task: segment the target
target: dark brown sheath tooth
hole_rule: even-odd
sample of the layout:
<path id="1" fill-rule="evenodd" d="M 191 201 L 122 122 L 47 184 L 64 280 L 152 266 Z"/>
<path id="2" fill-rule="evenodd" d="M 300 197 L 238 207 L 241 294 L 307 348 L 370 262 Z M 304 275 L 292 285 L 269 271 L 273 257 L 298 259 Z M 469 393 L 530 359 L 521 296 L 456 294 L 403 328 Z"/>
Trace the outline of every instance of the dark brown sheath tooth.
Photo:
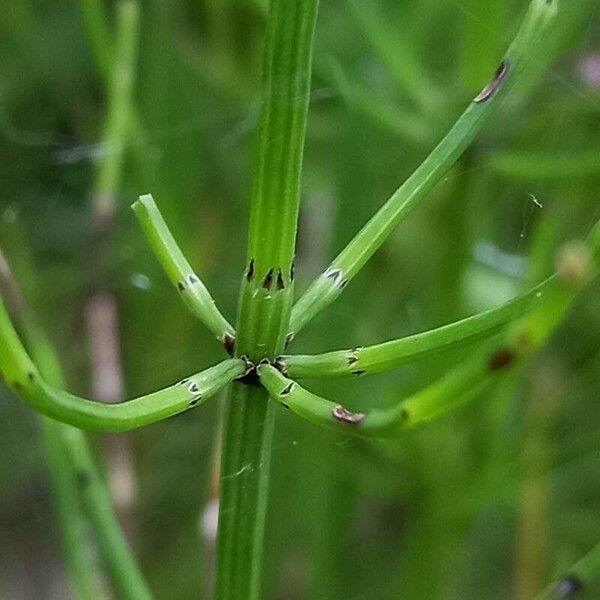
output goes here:
<path id="1" fill-rule="evenodd" d="M 246 273 L 246 279 L 248 282 L 252 281 L 252 280 L 254 276 L 254 259 L 251 259 L 248 266 Z"/>
<path id="2" fill-rule="evenodd" d="M 267 273 L 262 283 L 262 287 L 267 290 L 270 290 L 273 282 L 273 276 L 274 270 L 272 267 Z"/>
<path id="3" fill-rule="evenodd" d="M 279 270 L 277 275 L 276 284 L 276 288 L 279 292 L 285 288 L 285 285 L 281 271 Z"/>
<path id="4" fill-rule="evenodd" d="M 293 389 L 295 384 L 293 383 L 295 382 L 290 382 L 282 391 L 280 394 L 280 396 L 285 396 L 289 394 Z"/>

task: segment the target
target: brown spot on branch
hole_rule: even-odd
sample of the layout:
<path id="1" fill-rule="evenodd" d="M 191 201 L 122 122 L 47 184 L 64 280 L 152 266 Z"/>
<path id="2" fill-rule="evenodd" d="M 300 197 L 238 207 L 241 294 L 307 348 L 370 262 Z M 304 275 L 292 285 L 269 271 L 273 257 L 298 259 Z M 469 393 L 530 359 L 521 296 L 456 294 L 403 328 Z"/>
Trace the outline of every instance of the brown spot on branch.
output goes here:
<path id="1" fill-rule="evenodd" d="M 230 356 L 234 356 L 235 345 L 235 341 L 236 341 L 235 337 L 228 333 L 225 333 L 222 338 L 222 342 L 226 351 Z"/>
<path id="2" fill-rule="evenodd" d="M 340 405 L 336 405 L 332 411 L 333 418 L 340 422 L 351 425 L 356 425 L 360 424 L 363 420 L 365 416 L 363 413 L 355 413 L 350 411 L 344 407 Z"/>
<path id="3" fill-rule="evenodd" d="M 515 352 L 508 348 L 504 348 L 497 351 L 491 355 L 488 361 L 488 369 L 492 372 L 496 372 L 506 368 L 513 362 L 515 358 Z"/>
<path id="4" fill-rule="evenodd" d="M 497 70 L 493 78 L 481 91 L 474 99 L 474 103 L 483 103 L 490 99 L 497 91 L 501 86 L 505 79 L 510 69 L 510 65 L 507 60 L 503 60 Z"/>

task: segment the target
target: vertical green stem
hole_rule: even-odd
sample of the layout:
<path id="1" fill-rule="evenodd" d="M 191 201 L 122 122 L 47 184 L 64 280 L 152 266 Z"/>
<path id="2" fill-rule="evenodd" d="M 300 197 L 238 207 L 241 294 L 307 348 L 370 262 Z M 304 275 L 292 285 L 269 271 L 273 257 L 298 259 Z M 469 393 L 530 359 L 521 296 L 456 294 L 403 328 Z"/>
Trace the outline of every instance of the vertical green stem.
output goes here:
<path id="1" fill-rule="evenodd" d="M 79 600 L 94 600 L 102 594 L 102 586 L 93 562 L 93 552 L 88 546 L 90 541 L 79 502 L 77 482 L 69 458 L 66 453 L 62 439 L 63 432 L 67 426 L 42 416 L 40 420 L 51 478 L 54 504 L 61 534 L 61 539 L 65 565 L 69 575 L 75 596 Z"/>
<path id="2" fill-rule="evenodd" d="M 300 195 L 300 178 L 310 90 L 312 47 L 318 0 L 271 0 L 266 36 L 263 69 L 263 103 L 258 134 L 257 157 L 251 205 L 247 265 L 242 282 L 237 325 L 236 356 L 245 356 L 255 364 L 263 358 L 273 358 L 283 350 L 289 323 L 293 293 L 293 265 Z M 261 596 L 262 555 L 273 425 L 273 414 L 266 391 L 248 381 L 234 384 L 226 412 L 222 459 L 217 565 L 216 598 L 220 600 L 258 600 Z"/>

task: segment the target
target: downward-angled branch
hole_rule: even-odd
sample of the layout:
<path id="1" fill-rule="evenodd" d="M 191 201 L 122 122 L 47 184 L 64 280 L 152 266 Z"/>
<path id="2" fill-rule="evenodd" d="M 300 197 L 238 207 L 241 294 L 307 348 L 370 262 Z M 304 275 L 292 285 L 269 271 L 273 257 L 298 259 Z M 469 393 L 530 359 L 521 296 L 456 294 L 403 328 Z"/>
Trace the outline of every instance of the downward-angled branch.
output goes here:
<path id="1" fill-rule="evenodd" d="M 326 271 L 312 283 L 293 308 L 290 327 L 290 335 L 296 334 L 319 312 L 337 298 L 345 286 L 360 270 L 396 227 L 429 192 L 463 153 L 496 110 L 506 91 L 525 67 L 536 44 L 557 10 L 557 0 L 532 0 L 520 29 L 493 79 L 474 100 L 444 138 L 407 181 L 401 186 L 334 260 Z"/>
<path id="2" fill-rule="evenodd" d="M 588 280 L 597 274 L 599 268 L 600 224 L 593 231 L 587 247 L 580 243 L 567 246 L 559 253 L 557 285 L 548 290 L 544 302 L 527 316 L 514 323 L 496 344 L 485 351 L 477 350 L 471 358 L 463 362 L 436 382 L 390 408 L 376 409 L 366 414 L 350 412 L 342 406 L 320 397 L 304 389 L 296 382 L 286 377 L 276 368 L 266 363 L 258 367 L 260 380 L 275 400 L 311 422 L 332 429 L 369 437 L 395 437 L 403 430 L 434 418 L 466 402 L 498 378 L 533 355 L 545 342 L 564 316 L 577 293 Z"/>
<path id="3" fill-rule="evenodd" d="M 49 385 L 42 377 L 24 348 L 9 318 L 4 305 L 0 299 L 0 371 L 8 385 L 35 410 L 55 419 L 83 429 L 103 431 L 121 431 L 133 429 L 168 418 L 201 404 L 225 385 L 246 372 L 246 363 L 240 359 L 230 359 L 203 371 L 167 388 L 118 404 L 106 404 L 79 397 Z"/>
<path id="4" fill-rule="evenodd" d="M 208 290 L 194 271 L 181 251 L 166 224 L 152 196 L 144 195 L 139 198 L 132 207 L 155 255 L 161 264 L 169 279 L 179 292 L 188 307 L 226 347 L 230 348 L 234 338 L 234 329 L 220 312 Z"/>

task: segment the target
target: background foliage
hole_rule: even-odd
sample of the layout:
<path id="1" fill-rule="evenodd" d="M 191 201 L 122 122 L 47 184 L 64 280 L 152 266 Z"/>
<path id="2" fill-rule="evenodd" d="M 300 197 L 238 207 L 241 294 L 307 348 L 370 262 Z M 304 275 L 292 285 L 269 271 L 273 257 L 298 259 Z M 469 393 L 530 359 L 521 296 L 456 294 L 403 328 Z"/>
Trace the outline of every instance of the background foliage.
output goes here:
<path id="1" fill-rule="evenodd" d="M 139 128 L 128 147 L 113 230 L 103 240 L 94 229 L 90 200 L 98 167 L 115 148 L 101 143 L 108 96 L 79 4 L 70 0 L 26 0 L 0 11 L 0 244 L 61 355 L 73 391 L 89 393 L 89 338 L 85 325 L 86 299 L 98 289 L 110 290 L 118 300 L 122 360 L 128 397 L 158 388 L 217 360 L 221 348 L 182 306 L 147 247 L 128 207 L 139 193 L 153 192 L 178 242 L 231 318 L 234 313 L 244 253 L 265 8 L 261 0 L 144 1 L 135 100 Z M 267 545 L 269 597 L 322 599 L 462 598 L 523 599 L 600 540 L 600 433 L 600 290 L 598 284 L 587 289 L 553 342 L 531 366 L 459 412 L 410 433 L 397 443 L 371 443 L 338 437 L 278 411 Z M 600 214 L 600 11 L 595 0 L 566 1 L 528 82 L 506 101 L 497 119 L 333 307 L 313 322 L 295 343 L 295 350 L 315 351 L 363 345 L 429 328 L 499 303 L 552 270 L 553 249 L 568 238 L 582 238 Z M 492 73 L 526 6 L 524 0 L 380 0 L 368 2 L 321 0 L 306 153 L 298 263 L 299 286 L 312 279 L 419 162 Z M 214 540 L 202 515 L 211 498 L 219 409 L 215 403 L 127 436 L 135 492 L 120 509 L 144 571 L 157 598 L 195 598 L 208 596 Z M 38 419 L 3 387 L 0 391 L 0 597 L 14 599 L 67 597 Z M 458 352 L 369 379 L 311 386 L 355 408 L 385 404 L 425 384 L 462 357 Z M 92 437 L 99 451 L 115 442 L 110 436 Z"/>

